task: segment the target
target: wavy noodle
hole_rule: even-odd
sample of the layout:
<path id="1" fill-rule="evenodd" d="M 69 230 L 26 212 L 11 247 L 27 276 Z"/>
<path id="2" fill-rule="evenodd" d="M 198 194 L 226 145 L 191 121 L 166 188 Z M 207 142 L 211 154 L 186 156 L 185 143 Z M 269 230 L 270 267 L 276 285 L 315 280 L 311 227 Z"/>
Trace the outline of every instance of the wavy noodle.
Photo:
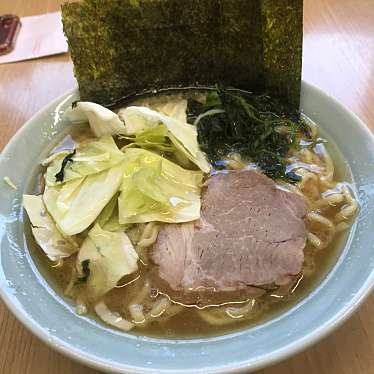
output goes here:
<path id="1" fill-rule="evenodd" d="M 252 300 L 248 302 L 248 303 L 241 307 L 236 307 L 232 306 L 226 307 L 225 313 L 229 316 L 235 319 L 242 318 L 250 312 L 252 312 L 256 304 L 256 300 L 252 298 Z"/>
<path id="2" fill-rule="evenodd" d="M 331 220 L 318 213 L 314 212 L 307 213 L 306 219 L 309 224 L 309 228 L 318 232 L 318 235 L 311 232 L 308 234 L 308 238 L 314 246 L 318 249 L 322 249 L 327 247 L 331 242 L 334 236 L 336 231 L 335 226 Z"/>
<path id="3" fill-rule="evenodd" d="M 56 261 L 52 263 L 54 264 L 50 266 L 53 268 L 59 268 L 63 267 L 64 263 L 64 259 L 60 258 L 62 259 L 60 259 Z"/>
<path id="4" fill-rule="evenodd" d="M 206 322 L 212 325 L 215 325 L 220 326 L 230 324 L 234 322 L 235 320 L 227 316 L 227 314 L 223 311 L 222 311 L 218 308 L 217 307 L 218 311 L 204 310 L 199 310 L 198 313 L 201 318 Z"/>
<path id="5" fill-rule="evenodd" d="M 77 274 L 75 266 L 73 266 L 72 269 L 71 277 L 69 282 L 64 291 L 64 295 L 72 297 L 73 293 L 74 286 L 77 280 Z"/>
<path id="6" fill-rule="evenodd" d="M 150 284 L 148 280 L 146 280 L 142 288 L 135 296 L 130 302 L 129 305 L 138 304 L 139 304 L 143 303 L 145 299 L 149 296 L 150 292 Z"/>
<path id="7" fill-rule="evenodd" d="M 334 170 L 334 165 L 331 157 L 327 151 L 324 145 L 320 144 L 315 148 L 318 148 L 321 152 L 323 156 L 325 169 L 325 173 L 322 173 L 324 174 L 320 176 L 320 183 L 330 188 L 333 184 Z"/>
<path id="8" fill-rule="evenodd" d="M 140 259 L 143 265 L 146 265 L 148 261 L 148 257 L 146 249 L 151 246 L 156 242 L 159 230 L 159 226 L 157 222 L 150 222 L 146 224 L 140 224 L 136 225 L 127 232 L 129 236 L 133 243 L 136 243 L 136 249 Z"/>
<path id="9" fill-rule="evenodd" d="M 146 320 L 145 316 L 143 312 L 144 306 L 140 304 L 130 304 L 129 307 L 129 311 L 134 323 L 137 324 L 142 324 L 146 322 Z"/>
<path id="10" fill-rule="evenodd" d="M 319 249 L 323 246 L 321 239 L 316 235 L 310 232 L 307 233 L 307 238 L 310 243 L 315 247 Z"/>
<path id="11" fill-rule="evenodd" d="M 302 176 L 302 181 L 299 183 L 298 188 L 307 199 L 309 205 L 310 205 L 312 200 L 313 201 L 318 200 L 320 196 L 319 185 L 319 180 L 317 175 L 305 169 L 298 169 L 298 174 Z"/>
<path id="12" fill-rule="evenodd" d="M 335 220 L 338 222 L 349 219 L 350 218 L 354 215 L 355 215 L 358 209 L 358 205 L 357 201 L 353 198 L 350 192 L 347 187 L 343 187 L 343 193 L 345 200 L 346 204 L 335 217 Z"/>
<path id="13" fill-rule="evenodd" d="M 118 314 L 118 313 L 110 311 L 110 310 L 104 302 L 105 301 L 101 301 L 96 304 L 94 308 L 96 313 L 100 319 L 106 323 L 119 329 L 124 331 L 128 331 L 132 329 L 134 326 L 134 324 L 128 321 Z"/>
<path id="14" fill-rule="evenodd" d="M 234 322 L 239 319 L 249 319 L 254 317 L 259 311 L 259 309 L 254 307 L 258 304 L 254 298 L 241 307 L 231 306 L 227 306 L 213 307 L 206 310 L 199 310 L 198 312 L 200 317 L 205 321 L 212 325 L 220 326 L 230 324 Z"/>
<path id="15" fill-rule="evenodd" d="M 155 302 L 150 312 L 150 316 L 154 318 L 157 317 L 161 316 L 171 304 L 170 299 L 166 297 L 163 297 L 161 298 Z"/>
<path id="16" fill-rule="evenodd" d="M 351 225 L 349 223 L 345 222 L 342 222 L 338 223 L 335 227 L 336 234 L 337 233 L 344 231 L 345 231 L 350 228 Z"/>
<path id="17" fill-rule="evenodd" d="M 324 144 L 318 144 L 312 149 L 306 148 L 292 152 L 290 160 L 294 163 L 289 167 L 302 177 L 302 181 L 296 185 L 286 185 L 287 189 L 302 196 L 306 202 L 308 210 L 306 222 L 308 231 L 307 238 L 309 244 L 317 250 L 325 248 L 331 243 L 337 233 L 347 230 L 351 224 L 348 220 L 354 216 L 358 209 L 358 203 L 347 186 L 334 180 L 335 169 L 333 161 Z M 312 131 L 313 140 L 317 139 L 318 131 Z M 333 215 L 331 211 L 337 212 Z M 309 270 L 314 267 L 310 265 Z"/>
<path id="18" fill-rule="evenodd" d="M 142 233 L 140 238 L 138 242 L 138 247 L 142 247 L 144 248 L 148 247 L 152 245 L 156 242 L 159 230 L 159 227 L 156 222 L 149 222 Z"/>
<path id="19" fill-rule="evenodd" d="M 127 306 L 128 306 L 132 322 L 143 327 L 148 324 L 151 319 L 157 318 L 158 321 L 161 317 L 165 320 L 170 318 L 181 311 L 184 307 L 172 303 L 169 298 L 164 296 L 157 299 L 157 291 L 154 297 L 151 295 L 152 291 L 149 280 L 146 280 L 145 283 L 141 289 L 138 288 L 132 291 L 135 295 L 130 302 L 125 304 L 123 309 L 126 314 Z M 145 313 L 146 309 L 149 312 Z"/>

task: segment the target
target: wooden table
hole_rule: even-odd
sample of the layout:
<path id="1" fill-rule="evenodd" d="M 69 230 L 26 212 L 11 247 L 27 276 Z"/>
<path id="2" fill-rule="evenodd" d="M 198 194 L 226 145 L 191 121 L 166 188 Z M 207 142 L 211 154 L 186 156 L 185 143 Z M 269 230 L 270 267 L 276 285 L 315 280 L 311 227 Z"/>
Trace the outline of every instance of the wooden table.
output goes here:
<path id="1" fill-rule="evenodd" d="M 305 26 L 303 79 L 320 87 L 346 105 L 358 115 L 374 130 L 374 0 L 305 0 Z M 0 66 L 0 149 L 2 149 L 17 129 L 37 111 L 53 99 L 76 85 L 72 71 L 72 63 L 67 55 Z M 371 296 L 345 325 L 315 346 L 294 357 L 279 364 L 261 371 L 260 374 L 316 374 L 374 374 L 374 296 Z M 70 373 L 89 374 L 97 371 L 82 366 L 53 351 L 27 331 L 7 310 L 0 301 L 0 373 L 13 374 L 41 374 Z M 23 16 L 58 10 L 61 0 L 0 0 L 0 14 L 13 13 Z"/>

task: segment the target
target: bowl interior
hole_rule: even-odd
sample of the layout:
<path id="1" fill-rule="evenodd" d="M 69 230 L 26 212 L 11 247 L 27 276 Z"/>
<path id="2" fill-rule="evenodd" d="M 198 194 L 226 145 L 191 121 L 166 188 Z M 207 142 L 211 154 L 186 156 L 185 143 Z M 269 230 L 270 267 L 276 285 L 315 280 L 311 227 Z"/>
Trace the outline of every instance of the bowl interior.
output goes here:
<path id="1" fill-rule="evenodd" d="M 243 331 L 214 338 L 188 340 L 163 340 L 131 335 L 108 329 L 88 318 L 77 316 L 71 306 L 52 289 L 40 276 L 27 250 L 23 229 L 22 193 L 28 189 L 39 162 L 47 153 L 53 138 L 66 124 L 60 117 L 62 113 L 78 96 L 76 91 L 67 94 L 55 101 L 38 113 L 22 127 L 0 156 L 0 239 L 1 243 L 0 268 L 0 291 L 3 299 L 19 319 L 38 336 L 62 352 L 93 366 L 109 371 L 124 372 L 173 372 L 207 373 L 212 372 L 235 372 L 258 368 L 276 361 L 300 350 L 326 334 L 349 315 L 368 292 L 374 281 L 374 233 L 372 229 L 374 221 L 374 175 L 372 167 L 374 163 L 374 140 L 371 134 L 357 117 L 318 89 L 303 82 L 302 93 L 302 108 L 305 114 L 318 124 L 337 145 L 349 166 L 361 207 L 359 216 L 343 251 L 338 260 L 329 273 L 316 289 L 287 312 L 267 322 Z M 18 186 L 16 192 L 2 181 L 6 175 Z"/>

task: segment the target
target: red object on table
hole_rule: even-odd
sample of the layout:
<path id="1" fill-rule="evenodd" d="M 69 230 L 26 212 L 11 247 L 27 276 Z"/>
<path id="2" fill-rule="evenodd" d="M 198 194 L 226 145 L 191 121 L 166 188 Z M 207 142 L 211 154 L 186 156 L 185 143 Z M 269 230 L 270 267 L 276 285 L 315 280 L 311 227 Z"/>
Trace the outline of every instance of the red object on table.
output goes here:
<path id="1" fill-rule="evenodd" d="M 0 55 L 8 53 L 13 49 L 14 45 L 17 35 L 17 33 L 21 25 L 19 17 L 14 15 L 5 15 L 0 17 Z"/>

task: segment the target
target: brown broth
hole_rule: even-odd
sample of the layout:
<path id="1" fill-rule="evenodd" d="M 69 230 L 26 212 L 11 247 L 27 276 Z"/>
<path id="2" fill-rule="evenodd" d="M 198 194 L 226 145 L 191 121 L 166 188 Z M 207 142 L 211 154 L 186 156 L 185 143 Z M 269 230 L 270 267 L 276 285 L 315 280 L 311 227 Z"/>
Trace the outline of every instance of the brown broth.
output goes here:
<path id="1" fill-rule="evenodd" d="M 148 336 L 164 338 L 181 338 L 214 336 L 229 333 L 253 326 L 277 316 L 288 310 L 299 302 L 315 289 L 315 288 L 325 277 L 336 261 L 347 239 L 348 233 L 344 232 L 336 236 L 332 244 L 325 249 L 317 253 L 314 258 L 317 271 L 309 277 L 304 276 L 292 294 L 283 300 L 276 300 L 270 296 L 263 302 L 269 306 L 261 310 L 261 314 L 249 320 L 236 320 L 231 324 L 219 326 L 209 324 L 200 318 L 196 308 L 192 307 L 186 307 L 181 312 L 164 322 L 155 320 L 150 323 L 144 328 L 140 327 L 132 331 L 136 334 L 144 334 Z M 41 274 L 49 283 L 56 292 L 61 294 L 69 282 L 71 274 L 71 266 L 74 264 L 75 256 L 66 261 L 63 267 L 52 267 L 53 264 L 49 261 L 34 241 L 29 233 L 28 238 L 29 249 L 34 259 Z M 105 298 L 108 305 L 114 311 L 122 312 L 122 308 L 128 299 L 127 295 L 136 284 L 144 280 L 140 277 L 137 281 L 126 287 L 113 290 Z M 97 319 L 92 313 L 91 316 Z"/>

